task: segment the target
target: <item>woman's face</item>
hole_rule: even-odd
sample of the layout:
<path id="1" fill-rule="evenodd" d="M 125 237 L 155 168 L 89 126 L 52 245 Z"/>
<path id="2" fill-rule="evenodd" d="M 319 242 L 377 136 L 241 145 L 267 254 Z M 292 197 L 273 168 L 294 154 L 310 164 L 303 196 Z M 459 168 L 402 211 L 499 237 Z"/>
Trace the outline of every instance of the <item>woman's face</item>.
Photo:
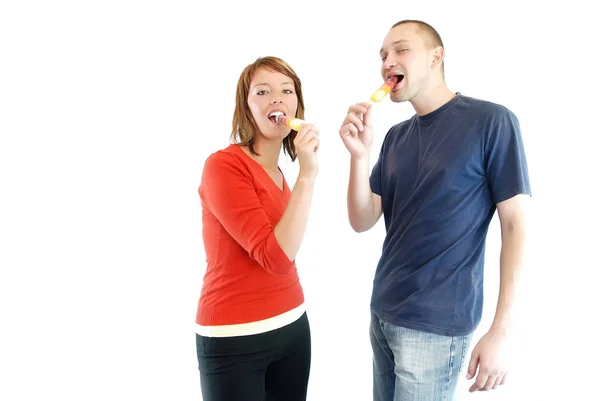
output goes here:
<path id="1" fill-rule="evenodd" d="M 298 99 L 293 81 L 291 78 L 283 74 L 261 67 L 255 72 L 250 85 L 248 96 L 248 105 L 260 132 L 264 136 L 270 139 L 279 139 L 283 140 L 291 131 L 289 127 L 283 126 L 276 123 L 274 116 L 278 113 L 283 113 L 284 115 L 294 117 L 296 113 L 298 105 Z"/>

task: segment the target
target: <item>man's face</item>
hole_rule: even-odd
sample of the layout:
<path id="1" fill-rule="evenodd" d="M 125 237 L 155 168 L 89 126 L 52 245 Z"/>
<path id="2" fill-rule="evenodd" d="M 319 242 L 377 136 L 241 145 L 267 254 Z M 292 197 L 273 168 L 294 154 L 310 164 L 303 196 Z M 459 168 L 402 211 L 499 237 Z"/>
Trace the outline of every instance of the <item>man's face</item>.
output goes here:
<path id="1" fill-rule="evenodd" d="M 384 80 L 392 76 L 398 76 L 398 82 L 391 91 L 390 96 L 391 100 L 395 102 L 411 101 L 429 86 L 431 66 L 432 49 L 428 49 L 422 37 L 417 31 L 418 25 L 410 23 L 405 23 L 392 28 L 384 39 L 380 54 L 382 60 L 381 73 Z"/>

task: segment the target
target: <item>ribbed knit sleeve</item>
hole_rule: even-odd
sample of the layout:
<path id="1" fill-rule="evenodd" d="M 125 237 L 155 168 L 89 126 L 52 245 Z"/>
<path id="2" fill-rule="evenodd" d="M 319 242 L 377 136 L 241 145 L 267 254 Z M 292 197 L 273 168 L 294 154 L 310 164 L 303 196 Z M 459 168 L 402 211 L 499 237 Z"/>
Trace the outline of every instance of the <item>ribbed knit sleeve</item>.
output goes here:
<path id="1" fill-rule="evenodd" d="M 274 234 L 274 227 L 265 212 L 253 185 L 253 178 L 241 162 L 234 156 L 225 152 L 217 152 L 210 156 L 205 163 L 199 193 L 205 204 L 226 230 L 248 253 L 250 257 L 256 261 L 267 271 L 272 274 L 281 275 L 288 274 L 294 267 L 294 262 L 290 260 L 281 248 Z"/>

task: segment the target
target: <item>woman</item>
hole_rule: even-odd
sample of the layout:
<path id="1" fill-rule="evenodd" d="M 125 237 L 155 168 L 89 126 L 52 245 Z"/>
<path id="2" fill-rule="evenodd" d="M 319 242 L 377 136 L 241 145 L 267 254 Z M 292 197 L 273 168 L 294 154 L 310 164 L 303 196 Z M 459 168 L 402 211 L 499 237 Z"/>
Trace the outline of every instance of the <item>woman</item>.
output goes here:
<path id="1" fill-rule="evenodd" d="M 279 113 L 304 119 L 304 106 L 300 80 L 291 67 L 280 58 L 267 57 L 258 59 L 243 70 L 238 82 L 231 145 L 210 155 L 206 161 L 199 190 L 202 205 L 203 239 L 208 262 L 197 312 L 197 348 L 203 401 L 220 401 L 305 400 L 311 360 L 310 328 L 304 306 L 304 297 L 294 261 L 301 245 L 307 224 L 318 167 L 317 158 L 319 130 L 313 125 L 303 124 L 297 132 L 276 123 L 274 116 Z M 288 156 L 299 161 L 299 173 L 292 192 L 277 163 L 282 149 Z"/>

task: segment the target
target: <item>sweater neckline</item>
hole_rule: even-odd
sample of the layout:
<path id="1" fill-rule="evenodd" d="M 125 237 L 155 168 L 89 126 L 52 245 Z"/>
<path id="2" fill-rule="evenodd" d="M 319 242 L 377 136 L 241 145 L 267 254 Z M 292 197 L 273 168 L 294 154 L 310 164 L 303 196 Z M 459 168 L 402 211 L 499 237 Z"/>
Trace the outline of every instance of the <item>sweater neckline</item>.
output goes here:
<path id="1" fill-rule="evenodd" d="M 279 166 L 276 166 L 282 177 L 283 187 L 284 188 L 280 188 L 277 184 L 261 164 L 251 157 L 242 149 L 240 145 L 236 144 L 231 144 L 230 147 L 236 149 L 236 151 L 242 154 L 242 157 L 246 158 L 258 168 L 259 168 L 266 177 L 277 191 L 283 195 L 286 191 L 287 187 L 287 183 L 283 172 Z"/>

